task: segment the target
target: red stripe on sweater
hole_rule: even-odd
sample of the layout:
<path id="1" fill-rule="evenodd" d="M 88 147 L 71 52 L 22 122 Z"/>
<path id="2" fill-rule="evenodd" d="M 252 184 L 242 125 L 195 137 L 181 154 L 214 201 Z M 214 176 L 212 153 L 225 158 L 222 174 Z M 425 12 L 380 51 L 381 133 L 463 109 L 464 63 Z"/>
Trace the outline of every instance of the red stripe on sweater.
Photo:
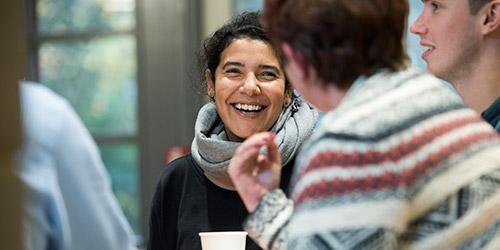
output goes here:
<path id="1" fill-rule="evenodd" d="M 364 193 L 381 190 L 380 191 L 391 189 L 406 188 L 413 185 L 418 182 L 421 177 L 442 164 L 452 156 L 460 153 L 464 151 L 475 144 L 490 140 L 498 136 L 493 130 L 486 132 L 473 134 L 463 138 L 459 138 L 454 142 L 446 147 L 441 148 L 438 152 L 429 154 L 426 160 L 416 163 L 412 168 L 406 169 L 399 173 L 386 172 L 379 176 L 366 176 L 362 178 L 352 178 L 345 180 L 336 178 L 331 180 L 323 180 L 314 183 L 305 188 L 297 197 L 295 204 L 296 207 L 309 200 L 322 199 L 326 197 L 335 197 L 344 194 L 352 194 L 356 192 L 362 192 Z M 321 154 L 317 157 L 331 157 L 334 155 L 328 154 Z M 331 167 L 331 171 L 335 171 L 337 167 Z M 326 162 L 331 159 L 325 159 Z"/>
<path id="2" fill-rule="evenodd" d="M 328 167 L 333 166 L 340 166 L 347 167 L 351 166 L 358 167 L 366 166 L 388 162 L 395 162 L 408 155 L 416 151 L 423 146 L 429 143 L 437 137 L 447 133 L 452 130 L 467 125 L 479 122 L 484 122 L 475 116 L 469 116 L 464 118 L 445 123 L 425 131 L 420 135 L 413 136 L 409 141 L 403 141 L 399 144 L 391 148 L 385 152 L 368 151 L 364 153 L 358 152 L 347 153 L 342 151 L 326 151 L 317 155 L 309 162 L 308 166 L 301 171 L 300 176 L 301 176 L 306 172 Z"/>

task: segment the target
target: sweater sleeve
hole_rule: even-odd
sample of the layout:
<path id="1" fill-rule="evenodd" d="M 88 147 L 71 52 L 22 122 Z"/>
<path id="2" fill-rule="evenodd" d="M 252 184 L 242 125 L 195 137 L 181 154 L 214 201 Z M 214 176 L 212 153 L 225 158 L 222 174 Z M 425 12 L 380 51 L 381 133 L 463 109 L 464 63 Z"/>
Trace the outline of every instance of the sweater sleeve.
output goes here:
<path id="1" fill-rule="evenodd" d="M 250 237 L 254 239 L 263 249 L 285 249 L 286 247 L 288 231 L 287 231 L 286 226 L 293 212 L 293 204 L 292 200 L 288 199 L 285 194 L 281 189 L 275 189 L 264 195 L 255 211 L 248 216 L 244 223 L 244 229 L 248 232 Z"/>

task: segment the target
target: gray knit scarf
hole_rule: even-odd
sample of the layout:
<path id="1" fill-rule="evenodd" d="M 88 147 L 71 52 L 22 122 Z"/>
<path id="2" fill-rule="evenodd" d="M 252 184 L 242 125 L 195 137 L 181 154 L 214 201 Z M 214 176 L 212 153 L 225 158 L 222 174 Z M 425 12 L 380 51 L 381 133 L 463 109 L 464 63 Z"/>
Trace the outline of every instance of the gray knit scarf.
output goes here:
<path id="1" fill-rule="evenodd" d="M 229 178 L 227 171 L 228 164 L 236 149 L 242 143 L 229 141 L 222 121 L 218 115 L 216 108 L 215 103 L 211 102 L 202 107 L 199 112 L 195 125 L 195 136 L 192 143 L 191 149 L 194 159 L 201 167 L 206 172 L 213 176 L 223 178 Z M 283 166 L 290 162 L 294 158 L 303 142 L 311 135 L 312 131 L 315 126 L 318 116 L 316 109 L 312 108 L 304 101 L 299 98 L 293 98 L 291 104 L 285 109 L 283 109 L 277 121 L 269 131 L 278 133 L 275 140 L 278 142 Z"/>

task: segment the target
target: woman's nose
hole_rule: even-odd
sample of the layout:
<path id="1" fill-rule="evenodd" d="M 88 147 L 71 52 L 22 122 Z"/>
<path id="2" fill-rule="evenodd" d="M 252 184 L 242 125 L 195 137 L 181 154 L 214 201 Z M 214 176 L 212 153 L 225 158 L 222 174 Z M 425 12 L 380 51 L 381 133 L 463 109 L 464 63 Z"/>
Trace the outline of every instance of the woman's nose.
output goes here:
<path id="1" fill-rule="evenodd" d="M 241 85 L 242 90 L 246 95 L 250 96 L 260 94 L 260 90 L 258 78 L 257 80 L 255 76 L 253 73 L 249 73 L 245 78 L 242 87 Z"/>

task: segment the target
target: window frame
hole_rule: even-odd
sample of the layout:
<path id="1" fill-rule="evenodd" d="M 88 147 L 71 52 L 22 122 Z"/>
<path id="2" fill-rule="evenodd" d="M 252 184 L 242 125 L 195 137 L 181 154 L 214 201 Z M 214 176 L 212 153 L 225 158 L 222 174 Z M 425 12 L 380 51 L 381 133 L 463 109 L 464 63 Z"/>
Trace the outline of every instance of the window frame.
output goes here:
<path id="1" fill-rule="evenodd" d="M 137 19 L 135 27 L 128 29 L 100 31 L 91 31 L 74 33 L 70 32 L 52 35 L 42 35 L 38 34 L 38 25 L 36 9 L 37 0 L 26 0 L 26 23 L 28 51 L 28 79 L 41 83 L 40 75 L 39 56 L 39 49 L 43 43 L 50 42 L 63 42 L 88 41 L 93 39 L 97 39 L 110 37 L 127 35 L 133 37 L 137 43 L 138 38 L 137 33 Z M 137 170 L 136 176 L 138 185 L 137 188 L 137 195 L 140 211 L 142 207 L 140 193 L 141 195 L 140 172 L 140 152 L 139 125 L 137 125 L 137 129 L 131 133 L 121 133 L 109 135 L 90 133 L 98 146 L 110 146 L 126 144 L 134 145 L 137 149 L 137 153 L 138 159 L 135 167 Z M 137 214 L 139 221 L 139 233 L 135 231 L 138 245 L 142 244 L 143 227 L 142 218 L 142 210 Z M 136 76 L 137 88 L 139 88 L 138 68 L 136 68 Z M 135 112 L 137 121 L 139 124 L 139 108 L 137 107 Z M 138 62 L 137 51 L 138 49 L 136 44 L 135 50 L 136 58 L 136 62 Z M 136 17 L 136 12 L 133 16 Z"/>

